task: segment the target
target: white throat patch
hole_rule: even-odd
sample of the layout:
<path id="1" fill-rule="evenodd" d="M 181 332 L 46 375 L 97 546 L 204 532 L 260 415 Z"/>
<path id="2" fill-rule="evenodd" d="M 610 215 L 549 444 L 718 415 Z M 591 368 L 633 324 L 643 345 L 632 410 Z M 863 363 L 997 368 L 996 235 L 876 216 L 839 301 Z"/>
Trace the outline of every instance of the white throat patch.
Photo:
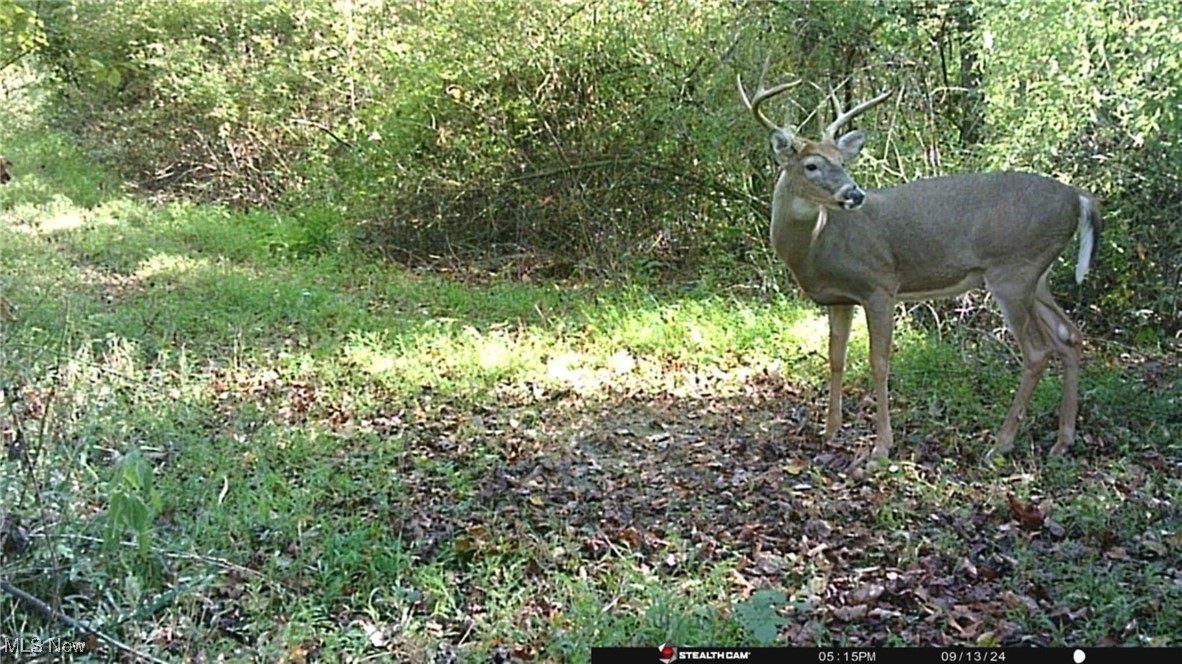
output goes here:
<path id="1" fill-rule="evenodd" d="M 798 196 L 793 196 L 790 205 L 790 212 L 793 218 L 806 218 L 816 214 L 818 209 L 823 209 L 823 206 L 812 203 Z"/>
<path id="2" fill-rule="evenodd" d="M 824 206 L 819 206 L 818 209 L 816 222 L 811 236 L 812 242 L 816 242 L 820 234 L 826 226 L 828 217 L 827 208 Z"/>

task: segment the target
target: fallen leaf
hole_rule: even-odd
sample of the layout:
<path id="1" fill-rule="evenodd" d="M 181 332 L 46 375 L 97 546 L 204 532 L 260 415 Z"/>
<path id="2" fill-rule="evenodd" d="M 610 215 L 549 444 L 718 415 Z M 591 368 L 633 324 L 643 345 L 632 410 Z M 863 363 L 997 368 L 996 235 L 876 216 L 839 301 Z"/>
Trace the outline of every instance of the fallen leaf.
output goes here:
<path id="1" fill-rule="evenodd" d="M 1039 528 L 1044 525 L 1045 515 L 1038 509 L 1027 503 L 1023 503 L 1012 494 L 1007 494 L 1007 498 L 1012 511 L 1015 517 L 1022 525 L 1033 528 Z"/>
<path id="2" fill-rule="evenodd" d="M 967 577 L 975 579 L 978 578 L 979 574 L 978 568 L 976 566 L 968 557 L 962 559 L 957 569 L 963 570 Z"/>
<path id="3" fill-rule="evenodd" d="M 864 618 L 869 611 L 869 607 L 864 604 L 860 605 L 839 607 L 833 609 L 833 615 L 838 619 L 846 622 L 850 622 Z"/>
<path id="4" fill-rule="evenodd" d="M 1182 531 L 1180 531 L 1163 539 L 1171 546 L 1176 549 L 1182 550 Z"/>
<path id="5" fill-rule="evenodd" d="M 1031 614 L 1039 612 L 1039 607 L 1037 602 L 1033 599 L 1025 595 L 1019 595 L 1011 591 L 1007 591 L 1001 594 L 1001 598 L 1004 604 L 1011 609 L 1021 609 Z"/>
<path id="6" fill-rule="evenodd" d="M 885 591 L 885 587 L 880 584 L 865 584 L 861 586 L 850 595 L 849 601 L 854 604 L 868 604 L 878 599 Z"/>
<path id="7" fill-rule="evenodd" d="M 1159 556 L 1165 556 L 1167 553 L 1167 547 L 1162 542 L 1146 537 L 1139 542 L 1143 548 Z"/>
<path id="8" fill-rule="evenodd" d="M 1060 524 L 1048 518 L 1045 522 L 1045 526 L 1050 534 L 1054 537 L 1058 539 L 1065 537 L 1067 531 Z"/>

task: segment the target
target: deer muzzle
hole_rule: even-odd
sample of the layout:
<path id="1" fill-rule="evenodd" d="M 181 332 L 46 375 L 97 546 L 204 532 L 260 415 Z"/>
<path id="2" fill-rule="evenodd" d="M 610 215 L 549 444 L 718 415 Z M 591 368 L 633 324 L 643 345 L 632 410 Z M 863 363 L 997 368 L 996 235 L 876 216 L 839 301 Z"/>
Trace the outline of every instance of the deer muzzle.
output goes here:
<path id="1" fill-rule="evenodd" d="M 855 185 L 848 185 L 839 190 L 835 197 L 840 203 L 843 208 L 847 210 L 852 210 L 856 209 L 862 205 L 865 198 L 865 194 L 860 188 Z"/>

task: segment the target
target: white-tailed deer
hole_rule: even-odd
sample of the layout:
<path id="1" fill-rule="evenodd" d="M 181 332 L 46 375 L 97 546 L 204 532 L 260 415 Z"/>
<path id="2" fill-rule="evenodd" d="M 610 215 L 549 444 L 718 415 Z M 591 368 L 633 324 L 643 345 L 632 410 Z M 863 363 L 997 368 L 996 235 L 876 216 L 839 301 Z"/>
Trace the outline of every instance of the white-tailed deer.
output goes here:
<path id="1" fill-rule="evenodd" d="M 824 130 L 821 141 L 806 140 L 774 124 L 759 110 L 762 103 L 800 82 L 759 89 L 750 99 L 737 76 L 739 95 L 756 120 L 770 131 L 771 148 L 780 171 L 773 198 L 770 235 L 773 248 L 811 300 L 828 307 L 830 383 L 825 437 L 838 433 L 842 420 L 842 379 L 855 304 L 865 309 L 870 341 L 870 360 L 877 404 L 875 457 L 887 456 L 893 443 L 888 400 L 888 379 L 895 303 L 953 296 L 984 284 L 999 304 L 1006 323 L 1018 341 L 1023 359 L 1021 380 L 1012 405 L 997 435 L 995 451 L 1010 451 L 1033 393 L 1053 352 L 1062 357 L 1063 377 L 1058 436 L 1050 454 L 1064 454 L 1075 438 L 1082 334 L 1053 298 L 1046 279 L 1051 266 L 1078 230 L 1081 239 L 1075 277 L 1081 283 L 1093 258 L 1102 224 L 1098 204 L 1083 191 L 1037 174 L 1013 172 L 982 173 L 924 179 L 891 188 L 863 191 L 845 171 L 864 145 L 866 133 L 855 130 L 836 138 L 836 132 L 853 118 L 887 99 L 889 91 L 842 113 L 838 102 L 838 118 Z"/>

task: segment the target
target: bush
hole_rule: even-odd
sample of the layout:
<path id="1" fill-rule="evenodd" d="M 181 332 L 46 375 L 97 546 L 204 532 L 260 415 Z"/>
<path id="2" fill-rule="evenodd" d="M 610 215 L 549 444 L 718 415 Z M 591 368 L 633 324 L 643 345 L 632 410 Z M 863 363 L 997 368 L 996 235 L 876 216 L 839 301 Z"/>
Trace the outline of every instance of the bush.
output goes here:
<path id="1" fill-rule="evenodd" d="M 749 225 L 751 211 L 765 218 L 770 184 L 765 144 L 736 100 L 733 77 L 738 70 L 753 75 L 759 59 L 803 21 L 819 36 L 834 30 L 855 30 L 848 43 L 862 42 L 857 22 L 816 22 L 797 8 L 769 9 L 683 3 L 530 3 L 463 0 L 354 6 L 330 2 L 210 2 L 149 0 L 137 3 L 62 3 L 46 11 L 51 41 L 44 54 L 58 82 L 58 107 L 63 121 L 124 174 L 150 189 L 248 204 L 315 201 L 331 207 L 397 257 L 521 247 L 550 255 L 554 268 L 672 266 L 705 256 L 733 256 L 742 262 L 764 247 L 764 232 Z M 783 62 L 800 60 L 792 49 Z"/>

